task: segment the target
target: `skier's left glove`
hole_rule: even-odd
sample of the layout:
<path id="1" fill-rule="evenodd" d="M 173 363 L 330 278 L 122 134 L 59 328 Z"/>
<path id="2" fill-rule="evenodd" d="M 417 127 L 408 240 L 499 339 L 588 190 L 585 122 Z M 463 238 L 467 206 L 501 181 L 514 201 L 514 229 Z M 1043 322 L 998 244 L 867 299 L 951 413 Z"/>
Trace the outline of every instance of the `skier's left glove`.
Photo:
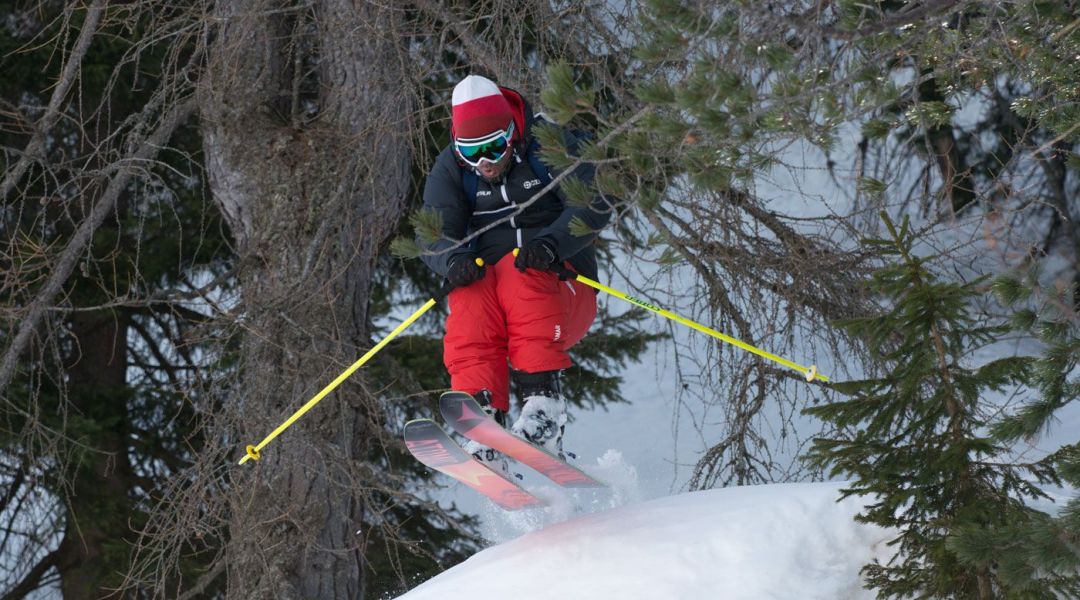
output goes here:
<path id="1" fill-rule="evenodd" d="M 522 247 L 515 260 L 514 265 L 518 270 L 523 272 L 527 269 L 546 270 L 550 269 L 556 262 L 557 258 L 555 250 L 550 243 L 542 239 L 538 238 L 529 242 Z"/>

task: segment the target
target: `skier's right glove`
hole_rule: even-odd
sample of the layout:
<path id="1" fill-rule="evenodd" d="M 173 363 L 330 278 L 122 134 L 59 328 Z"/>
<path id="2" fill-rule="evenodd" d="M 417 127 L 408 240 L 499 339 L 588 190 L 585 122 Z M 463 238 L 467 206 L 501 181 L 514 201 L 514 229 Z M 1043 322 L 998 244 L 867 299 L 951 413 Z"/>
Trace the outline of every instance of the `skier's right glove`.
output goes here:
<path id="1" fill-rule="evenodd" d="M 458 288 L 467 286 L 483 278 L 486 272 L 483 266 L 478 266 L 475 255 L 462 255 L 453 260 L 447 272 L 447 279 L 454 288 Z"/>

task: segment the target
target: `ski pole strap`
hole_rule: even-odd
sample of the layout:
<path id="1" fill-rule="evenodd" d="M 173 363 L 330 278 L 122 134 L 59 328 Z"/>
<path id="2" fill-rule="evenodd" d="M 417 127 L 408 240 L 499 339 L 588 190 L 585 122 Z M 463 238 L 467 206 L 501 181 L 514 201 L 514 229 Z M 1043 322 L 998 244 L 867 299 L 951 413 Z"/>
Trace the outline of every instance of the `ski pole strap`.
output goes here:
<path id="1" fill-rule="evenodd" d="M 578 274 L 558 264 L 554 269 L 560 277 L 575 280 L 581 283 L 651 311 L 674 321 L 772 361 L 802 373 L 808 382 L 819 380 L 823 382 L 830 382 L 828 377 L 818 373 L 816 365 L 807 367 L 761 349 L 664 309 L 634 297 Z"/>
<path id="2" fill-rule="evenodd" d="M 438 291 L 433 298 L 434 300 L 439 301 L 448 297 L 449 293 L 453 291 L 454 287 L 447 281 Z"/>

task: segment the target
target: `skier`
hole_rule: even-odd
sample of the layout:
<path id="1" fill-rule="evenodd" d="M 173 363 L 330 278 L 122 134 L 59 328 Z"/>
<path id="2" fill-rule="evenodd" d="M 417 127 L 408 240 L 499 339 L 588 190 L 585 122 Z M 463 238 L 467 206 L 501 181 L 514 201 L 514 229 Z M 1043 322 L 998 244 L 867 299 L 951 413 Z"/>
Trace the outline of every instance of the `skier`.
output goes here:
<path id="1" fill-rule="evenodd" d="M 481 76 L 469 75 L 455 86 L 452 96 L 452 143 L 440 153 L 426 181 L 423 198 L 424 208 L 441 216 L 442 238 L 434 243 L 420 243 L 428 252 L 422 260 L 456 288 L 450 293 L 443 361 L 451 376 L 451 388 L 473 394 L 498 423 L 506 427 L 511 379 L 522 410 L 510 430 L 562 457 L 562 437 L 566 420 L 566 404 L 560 387 L 560 372 L 572 364 L 566 351 L 583 338 L 596 315 L 596 291 L 574 280 L 563 281 L 551 270 L 557 263 L 593 279 L 598 273 L 593 241 L 610 217 L 610 205 L 599 195 L 587 206 L 572 206 L 557 185 L 534 199 L 559 173 L 539 160 L 539 144 L 532 134 L 534 118 L 521 94 Z M 505 462 L 492 451 L 472 441 L 464 447 L 477 458 L 505 471 Z M 591 184 L 594 170 L 585 163 L 567 175 Z M 579 219 L 592 232 L 585 235 L 570 233 L 571 222 Z M 567 147 L 574 153 L 579 139 L 569 130 L 563 130 Z M 458 243 L 476 231 L 496 224 L 463 245 Z"/>

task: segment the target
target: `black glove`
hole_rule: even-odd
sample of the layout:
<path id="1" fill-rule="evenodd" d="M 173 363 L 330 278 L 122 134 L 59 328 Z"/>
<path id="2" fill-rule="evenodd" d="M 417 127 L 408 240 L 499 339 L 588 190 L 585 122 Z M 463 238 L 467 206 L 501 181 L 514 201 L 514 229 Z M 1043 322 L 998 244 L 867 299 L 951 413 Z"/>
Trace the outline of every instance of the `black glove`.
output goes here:
<path id="1" fill-rule="evenodd" d="M 543 239 L 537 238 L 527 243 L 519 252 L 515 260 L 514 265 L 518 270 L 523 272 L 527 269 L 546 270 L 550 269 L 556 262 L 557 258 L 555 250 L 551 244 Z"/>
<path id="2" fill-rule="evenodd" d="M 464 287 L 483 278 L 486 272 L 484 267 L 477 265 L 475 255 L 463 255 L 454 259 L 449 268 L 447 274 L 447 278 L 450 284 L 455 288 Z"/>

